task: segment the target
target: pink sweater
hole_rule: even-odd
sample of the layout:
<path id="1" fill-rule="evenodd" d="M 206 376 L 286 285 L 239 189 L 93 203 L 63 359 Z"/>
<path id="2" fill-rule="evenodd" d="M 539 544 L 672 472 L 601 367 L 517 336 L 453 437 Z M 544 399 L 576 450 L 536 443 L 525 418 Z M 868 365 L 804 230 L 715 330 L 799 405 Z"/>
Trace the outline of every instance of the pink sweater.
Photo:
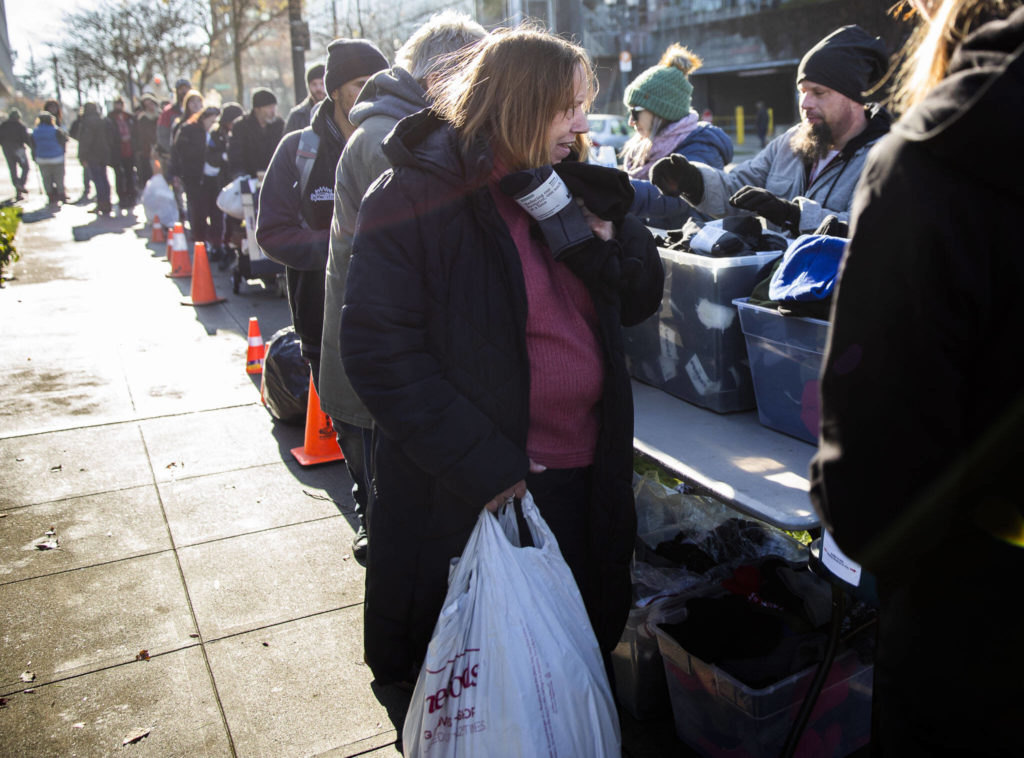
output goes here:
<path id="1" fill-rule="evenodd" d="M 589 293 L 581 281 L 562 263 L 556 262 L 546 245 L 530 236 L 528 214 L 492 182 L 490 189 L 500 214 L 506 223 L 520 256 L 527 295 L 526 343 L 530 365 L 530 421 L 527 439 L 527 453 L 532 460 L 549 468 L 570 468 L 587 466 L 593 463 L 599 428 L 598 406 L 603 388 L 603 356 L 596 334 L 597 314 Z"/>

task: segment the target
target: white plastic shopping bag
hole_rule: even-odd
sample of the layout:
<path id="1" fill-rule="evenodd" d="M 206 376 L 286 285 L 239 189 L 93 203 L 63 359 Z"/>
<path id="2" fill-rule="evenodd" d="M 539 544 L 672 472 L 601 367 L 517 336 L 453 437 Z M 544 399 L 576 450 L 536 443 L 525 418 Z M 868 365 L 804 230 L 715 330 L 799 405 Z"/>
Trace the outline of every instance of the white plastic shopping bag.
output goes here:
<path id="1" fill-rule="evenodd" d="M 511 758 L 557 757 L 618 758 L 621 754 L 618 716 L 598 646 L 573 576 L 529 493 L 521 504 L 536 547 L 518 547 L 518 531 L 512 506 L 504 506 L 500 518 L 483 509 L 461 557 L 451 573 L 448 592 L 415 687 L 403 731 L 404 755 L 415 758 L 464 757 Z"/>
<path id="2" fill-rule="evenodd" d="M 167 228 L 179 221 L 178 208 L 173 191 L 162 174 L 156 172 L 145 184 L 142 195 L 142 203 L 148 224 L 152 222 L 155 216 L 159 216 L 162 225 Z"/>
<path id="3" fill-rule="evenodd" d="M 243 203 L 243 196 L 241 182 L 248 182 L 250 194 L 258 193 L 260 182 L 247 175 L 236 177 L 236 178 L 219 191 L 216 201 L 217 207 L 226 214 L 240 220 L 244 220 L 245 214 Z"/>

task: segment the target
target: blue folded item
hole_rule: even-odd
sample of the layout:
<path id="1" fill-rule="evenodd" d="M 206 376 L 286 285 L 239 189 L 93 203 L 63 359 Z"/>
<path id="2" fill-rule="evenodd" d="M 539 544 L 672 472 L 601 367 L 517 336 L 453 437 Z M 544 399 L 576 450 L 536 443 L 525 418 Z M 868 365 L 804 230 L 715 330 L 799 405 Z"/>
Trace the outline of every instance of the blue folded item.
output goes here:
<path id="1" fill-rule="evenodd" d="M 826 299 L 831 295 L 838 272 L 840 262 L 848 239 L 823 235 L 809 234 L 800 236 L 791 243 L 783 255 L 782 261 L 772 276 L 769 286 L 769 296 L 772 301 L 806 302 Z"/>

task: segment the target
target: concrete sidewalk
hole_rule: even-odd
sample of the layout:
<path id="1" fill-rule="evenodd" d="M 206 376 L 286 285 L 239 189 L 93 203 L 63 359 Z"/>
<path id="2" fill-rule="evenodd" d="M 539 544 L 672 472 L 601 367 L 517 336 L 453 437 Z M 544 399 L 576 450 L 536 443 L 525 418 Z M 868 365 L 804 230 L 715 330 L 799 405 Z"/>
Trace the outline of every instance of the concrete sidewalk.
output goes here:
<path id="1" fill-rule="evenodd" d="M 191 280 L 166 278 L 165 245 L 148 243 L 140 205 L 137 215 L 100 219 L 71 204 L 52 214 L 30 176 L 30 193 L 16 241 L 23 259 L 8 269 L 0 299 L 2 396 L 0 405 L 0 755 L 223 756 L 400 755 L 394 744 L 405 704 L 388 692 L 374 689 L 362 656 L 363 568 L 350 557 L 354 523 L 349 479 L 341 462 L 303 469 L 288 451 L 303 442 L 303 428 L 275 424 L 259 400 L 258 384 L 244 371 L 248 318 L 257 315 L 264 340 L 290 321 L 286 301 L 257 284 L 232 295 L 229 273 L 213 272 L 217 293 L 228 302 L 198 308 L 180 305 Z M 671 718 L 639 724 L 623 716 L 625 756 L 691 755 L 673 734 Z M 69 197 L 80 194 L 78 164 L 68 160 Z M 0 199 L 13 196 L 8 177 L 2 176 Z M 50 538 L 60 547 L 39 549 Z"/>

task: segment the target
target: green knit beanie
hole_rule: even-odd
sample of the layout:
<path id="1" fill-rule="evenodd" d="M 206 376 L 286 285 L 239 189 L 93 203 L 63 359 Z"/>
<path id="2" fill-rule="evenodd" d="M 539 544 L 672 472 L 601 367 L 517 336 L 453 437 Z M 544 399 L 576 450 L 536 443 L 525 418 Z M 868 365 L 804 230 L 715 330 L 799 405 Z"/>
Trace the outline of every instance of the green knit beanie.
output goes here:
<path id="1" fill-rule="evenodd" d="M 701 59 L 682 45 L 674 44 L 666 51 L 658 65 L 647 69 L 638 76 L 627 86 L 624 96 L 624 103 L 628 108 L 639 107 L 650 111 L 657 116 L 669 122 L 679 121 L 690 112 L 693 87 L 687 75 L 701 65 Z"/>

